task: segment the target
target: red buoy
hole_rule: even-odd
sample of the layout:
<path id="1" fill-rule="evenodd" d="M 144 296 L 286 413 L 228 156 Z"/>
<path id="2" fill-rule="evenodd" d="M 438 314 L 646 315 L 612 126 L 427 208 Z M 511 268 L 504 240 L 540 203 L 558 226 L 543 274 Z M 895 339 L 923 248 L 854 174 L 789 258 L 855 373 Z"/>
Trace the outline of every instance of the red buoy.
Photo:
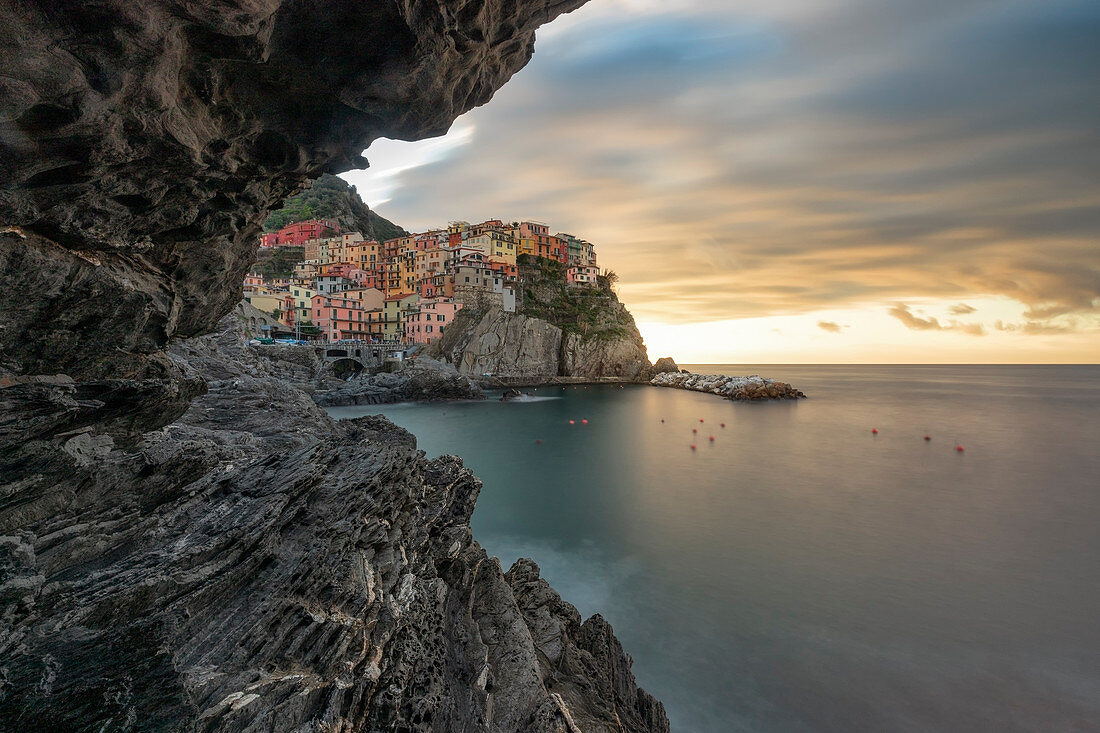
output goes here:
<path id="1" fill-rule="evenodd" d="M 699 421 L 701 423 L 705 422 L 704 421 L 704 419 L 700 418 Z"/>
<path id="2" fill-rule="evenodd" d="M 929 441 L 931 440 L 931 436 L 927 435 L 925 435 L 924 438 L 925 441 Z"/>
<path id="3" fill-rule="evenodd" d="M 957 452 L 962 452 L 964 451 L 964 447 L 960 445 L 959 444 L 956 448 Z"/>
<path id="4" fill-rule="evenodd" d="M 710 442 L 714 442 L 715 440 L 715 436 L 711 435 L 709 438 Z"/>
<path id="5" fill-rule="evenodd" d="M 877 428 L 873 429 L 872 430 L 871 432 L 874 434 L 877 434 L 878 432 Z"/>
<path id="6" fill-rule="evenodd" d="M 540 439 L 536 439 L 535 442 L 537 444 L 542 444 L 542 440 Z"/>
<path id="7" fill-rule="evenodd" d="M 693 434 L 697 433 L 697 429 L 693 428 L 692 430 Z"/>
<path id="8" fill-rule="evenodd" d="M 575 420 L 569 420 L 569 424 L 572 425 L 576 424 L 575 423 Z"/>
<path id="9" fill-rule="evenodd" d="M 719 425 L 723 428 L 727 425 L 723 422 Z"/>
<path id="10" fill-rule="evenodd" d="M 690 447 L 692 451 L 695 451 L 696 449 L 696 445 L 692 443 Z"/>
<path id="11" fill-rule="evenodd" d="M 588 424 L 588 420 L 586 419 L 582 419 L 582 424 Z"/>

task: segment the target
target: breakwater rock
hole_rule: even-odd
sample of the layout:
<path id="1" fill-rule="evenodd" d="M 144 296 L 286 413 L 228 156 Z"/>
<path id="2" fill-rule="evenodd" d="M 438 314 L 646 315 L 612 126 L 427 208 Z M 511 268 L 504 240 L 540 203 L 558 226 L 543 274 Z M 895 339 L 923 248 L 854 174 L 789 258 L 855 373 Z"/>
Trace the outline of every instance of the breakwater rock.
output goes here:
<path id="1" fill-rule="evenodd" d="M 765 378 L 755 375 L 744 377 L 737 377 L 721 375 L 709 375 L 679 372 L 669 372 L 656 375 L 650 382 L 651 385 L 712 393 L 733 400 L 797 399 L 806 397 L 804 393 L 787 383 Z"/>

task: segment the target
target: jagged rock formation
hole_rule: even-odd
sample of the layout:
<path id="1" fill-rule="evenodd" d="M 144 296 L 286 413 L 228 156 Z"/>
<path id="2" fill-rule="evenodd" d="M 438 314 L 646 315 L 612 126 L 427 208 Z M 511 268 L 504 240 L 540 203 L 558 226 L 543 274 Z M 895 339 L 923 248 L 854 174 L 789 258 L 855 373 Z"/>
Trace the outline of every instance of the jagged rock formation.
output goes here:
<path id="1" fill-rule="evenodd" d="M 539 567 L 532 560 L 519 559 L 505 575 L 534 641 L 542 674 L 552 695 L 559 695 L 572 714 L 573 722 L 581 731 L 669 730 L 662 704 L 637 686 L 630 669 L 632 662 L 615 637 L 609 624 L 597 614 L 582 623 L 577 609 L 565 601 L 539 576 Z M 615 720 L 617 724 L 609 729 L 606 720 Z M 594 679 L 589 670 L 600 670 Z"/>
<path id="2" fill-rule="evenodd" d="M 204 379 L 209 388 L 176 423 L 146 434 L 130 449 L 89 430 L 66 437 L 56 451 L 36 455 L 0 512 L 0 619 L 0 721 L 19 730 L 266 730 L 551 731 L 668 731 L 661 705 L 635 687 L 629 661 L 601 618 L 585 622 L 542 581 L 531 562 L 518 563 L 507 576 L 470 536 L 469 519 L 481 484 L 455 457 L 426 460 L 412 436 L 377 416 L 335 423 L 303 393 L 269 374 L 271 361 L 244 345 L 232 316 L 223 332 L 173 347 L 175 365 Z"/>
<path id="3" fill-rule="evenodd" d="M 655 375 L 660 374 L 681 371 L 672 357 L 661 357 L 653 365 L 653 371 Z"/>
<path id="4" fill-rule="evenodd" d="M 486 374 L 535 382 L 560 377 L 619 377 L 630 380 L 647 380 L 654 373 L 641 337 L 636 328 L 619 333 L 601 333 L 589 336 L 573 333 L 563 333 L 562 329 L 544 320 L 497 309 L 462 309 L 445 331 L 443 337 L 429 346 L 428 353 L 455 365 L 461 374 L 476 377 Z"/>
<path id="5" fill-rule="evenodd" d="M 625 336 L 607 337 L 588 337 L 578 334 L 566 334 L 563 340 L 559 370 L 563 376 L 586 377 L 620 377 L 628 379 L 645 378 L 650 373 L 651 367 L 645 347 L 636 328 Z"/>
<path id="6" fill-rule="evenodd" d="M 559 375 L 562 333 L 559 328 L 541 320 L 497 309 L 480 310 L 471 308 L 461 310 L 444 332 L 443 337 L 429 346 L 426 353 L 453 364 L 461 374 L 477 377 L 486 374 L 505 375 L 537 381 Z"/>
<path id="7" fill-rule="evenodd" d="M 605 280 L 596 288 L 569 287 L 566 283 L 564 266 L 558 262 L 521 254 L 518 261 L 520 306 L 517 313 L 508 313 L 498 308 L 467 305 L 447 328 L 442 338 L 429 347 L 428 352 L 453 364 L 464 374 L 474 376 L 490 373 L 498 376 L 535 382 L 556 377 L 616 377 L 632 380 L 647 380 L 654 374 L 643 340 L 631 315 Z"/>
<path id="8" fill-rule="evenodd" d="M 454 367 L 426 358 L 417 358 L 408 362 L 400 371 L 356 376 L 330 389 L 314 392 L 312 396 L 317 404 L 324 406 L 370 405 L 409 401 L 428 402 L 450 400 L 475 400 L 486 399 L 482 389 L 465 376 L 460 375 Z"/>
<path id="9" fill-rule="evenodd" d="M 650 383 L 656 386 L 668 387 L 715 394 L 736 401 L 804 398 L 805 394 L 787 383 L 754 375 L 743 377 L 720 375 L 709 375 L 679 372 L 667 372 L 656 375 Z"/>
<path id="10" fill-rule="evenodd" d="M 410 139 L 443 133 L 458 114 L 486 101 L 532 54 L 535 27 L 585 0 L 523 0 L 364 2 L 357 0 L 173 0 L 30 3 L 0 0 L 0 476 L 0 722 L 20 730 L 571 730 L 570 718 L 593 720 L 593 729 L 622 730 L 619 719 L 668 730 L 655 705 L 622 718 L 624 658 L 598 654 L 615 646 L 578 636 L 576 656 L 586 650 L 598 664 L 551 693 L 515 592 L 470 536 L 468 522 L 478 483 L 455 459 L 424 460 L 410 436 L 377 419 L 333 424 L 309 398 L 250 359 L 233 335 L 194 341 L 167 355 L 169 341 L 210 331 L 237 302 L 265 215 L 310 178 L 364 164 L 360 152 L 377 136 Z M 592 710 L 576 711 L 566 700 L 592 701 Z"/>

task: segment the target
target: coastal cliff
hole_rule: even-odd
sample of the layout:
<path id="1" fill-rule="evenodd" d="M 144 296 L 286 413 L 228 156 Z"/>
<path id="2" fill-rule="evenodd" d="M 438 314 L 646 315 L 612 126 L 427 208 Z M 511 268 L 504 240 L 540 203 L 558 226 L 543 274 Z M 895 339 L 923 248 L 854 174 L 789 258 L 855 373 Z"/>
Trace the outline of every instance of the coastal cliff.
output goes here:
<path id="1" fill-rule="evenodd" d="M 316 176 L 366 165 L 359 153 L 379 136 L 411 140 L 444 133 L 456 116 L 484 102 L 532 57 L 535 28 L 584 0 L 368 3 L 347 0 L 216 2 L 60 2 L 45 4 L 0 2 L 0 257 L 0 721 L 22 730 L 197 730 L 668 731 L 661 705 L 634 686 L 626 658 L 600 618 L 580 624 L 523 563 L 509 576 L 470 538 L 469 519 L 479 486 L 453 457 L 427 461 L 411 436 L 378 418 L 333 423 L 310 398 L 251 357 L 231 329 L 205 337 L 236 304 L 267 213 Z"/>
<path id="2" fill-rule="evenodd" d="M 606 277 L 593 288 L 566 285 L 563 266 L 559 262 L 524 255 L 519 258 L 519 303 L 516 314 L 497 308 L 468 307 L 460 311 L 439 340 L 429 346 L 426 353 L 455 365 L 462 374 L 475 377 L 488 373 L 498 377 L 536 381 L 560 377 L 612 377 L 643 381 L 652 377 L 654 372 L 643 340 L 630 313 L 618 299 Z"/>
<path id="3" fill-rule="evenodd" d="M 581 624 L 578 613 L 539 579 L 537 565 L 523 560 L 506 575 L 472 538 L 468 522 L 481 484 L 454 456 L 427 461 L 412 435 L 377 416 L 337 422 L 276 373 L 283 369 L 244 344 L 232 315 L 220 333 L 176 344 L 169 355 L 176 365 L 202 379 L 209 388 L 181 418 L 126 447 L 91 431 L 78 432 L 24 466 L 22 506 L 7 506 L 0 556 L 4 574 L 0 717 L 26 730 L 69 729 L 338 730 L 531 731 L 607 730 L 668 731 L 661 704 L 634 686 L 629 660 L 599 617 Z"/>

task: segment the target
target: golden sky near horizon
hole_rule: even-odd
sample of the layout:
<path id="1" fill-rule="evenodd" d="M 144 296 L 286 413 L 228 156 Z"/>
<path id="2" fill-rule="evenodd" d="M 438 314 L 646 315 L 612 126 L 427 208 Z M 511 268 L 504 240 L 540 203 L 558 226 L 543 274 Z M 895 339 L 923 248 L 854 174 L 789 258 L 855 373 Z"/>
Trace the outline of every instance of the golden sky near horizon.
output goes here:
<path id="1" fill-rule="evenodd" d="M 366 152 L 373 168 L 344 175 L 381 214 L 410 229 L 426 229 L 454 219 L 536 219 L 595 242 L 601 265 L 619 272 L 621 297 L 635 316 L 654 358 L 668 354 L 685 363 L 868 362 L 1100 362 L 1100 45 L 1100 6 L 1087 1 L 781 0 L 768 4 L 706 0 L 594 0 L 540 31 L 534 59 L 488 104 L 461 117 L 446 137 L 414 144 L 379 140 Z"/>

